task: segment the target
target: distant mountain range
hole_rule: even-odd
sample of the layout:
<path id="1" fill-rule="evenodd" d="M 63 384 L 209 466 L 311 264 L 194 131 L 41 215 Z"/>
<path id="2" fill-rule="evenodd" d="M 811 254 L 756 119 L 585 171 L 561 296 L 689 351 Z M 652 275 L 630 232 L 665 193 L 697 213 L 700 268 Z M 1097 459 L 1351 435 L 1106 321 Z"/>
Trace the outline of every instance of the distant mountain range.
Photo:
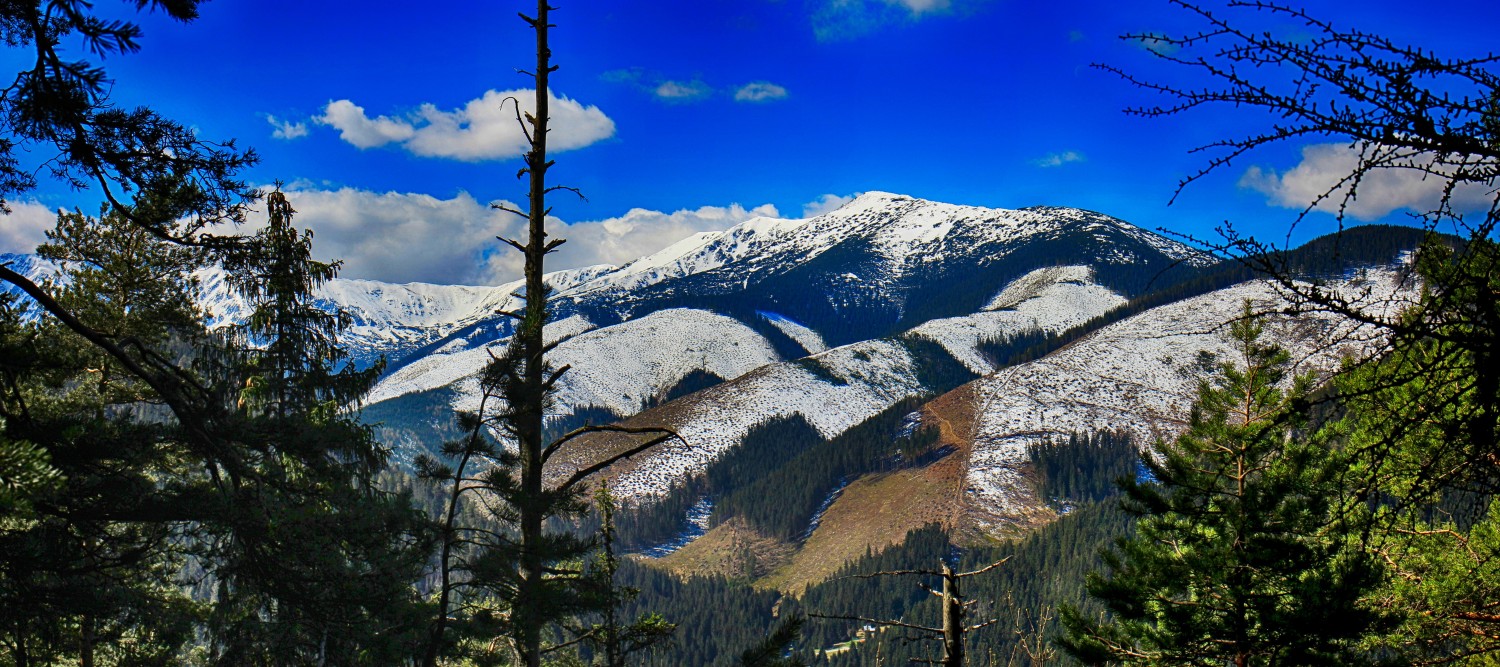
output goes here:
<path id="1" fill-rule="evenodd" d="M 604 473 L 617 493 L 636 505 L 639 544 L 649 543 L 687 521 L 689 507 L 707 534 L 662 561 L 682 571 L 713 571 L 728 538 L 778 544 L 767 575 L 813 556 L 839 562 L 901 539 L 907 531 L 933 521 L 961 530 L 1003 534 L 1049 520 L 1055 512 L 1028 481 L 1027 444 L 1076 432 L 1127 430 L 1143 443 L 1181 428 L 1203 369 L 1228 355 L 1221 328 L 1249 301 L 1271 310 L 1280 298 L 1274 286 L 1169 239 L 1101 214 L 1071 208 L 985 209 L 872 191 L 830 213 L 803 220 L 755 218 L 724 231 L 699 234 L 623 266 L 598 266 L 551 273 L 553 362 L 573 366 L 561 383 L 554 420 L 561 426 L 618 419 L 675 429 L 687 442 L 663 445 Z M 519 308 L 521 282 L 492 287 L 395 284 L 338 279 L 324 286 L 318 297 L 355 318 L 345 341 L 356 364 L 388 363 L 364 410 L 405 460 L 452 434 L 451 410 L 477 406 L 477 373 L 512 333 L 510 321 L 496 311 Z M 1332 254 L 1324 245 L 1302 252 L 1300 267 L 1376 299 L 1398 298 L 1395 249 L 1416 245 L 1416 232 L 1375 235 Z M 1378 342 L 1365 332 L 1330 317 L 1303 316 L 1272 321 L 1272 337 L 1292 349 L 1305 369 L 1320 372 Z M 740 475 L 801 485 L 808 502 L 778 499 L 802 530 L 779 532 L 753 519 L 741 492 L 756 482 L 722 472 L 732 459 Z M 811 465 L 758 435 L 768 424 L 797 430 L 820 447 L 871 447 L 875 459 Z M 226 289 L 221 273 L 201 274 L 203 303 L 218 323 L 243 318 L 244 305 Z M 627 442 L 598 436 L 564 450 L 553 473 L 566 474 Z M 878 497 L 888 519 L 855 526 L 845 518 Z M 44 277 L 56 269 L 29 256 L 0 256 L 24 274 Z M 919 431 L 926 454 L 909 450 Z"/>

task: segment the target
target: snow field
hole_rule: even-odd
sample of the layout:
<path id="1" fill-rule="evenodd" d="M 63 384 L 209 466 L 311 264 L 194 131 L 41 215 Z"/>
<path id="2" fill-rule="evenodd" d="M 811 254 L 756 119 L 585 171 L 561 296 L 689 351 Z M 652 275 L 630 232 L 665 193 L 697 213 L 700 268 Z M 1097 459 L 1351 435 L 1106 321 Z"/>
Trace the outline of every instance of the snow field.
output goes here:
<path id="1" fill-rule="evenodd" d="M 973 372 L 984 374 L 997 370 L 980 354 L 979 345 L 984 339 L 1036 330 L 1059 332 L 1085 322 L 1125 302 L 1126 298 L 1092 282 L 1093 270 L 1085 266 L 1065 266 L 1039 269 L 1013 281 L 981 312 L 965 316 L 932 320 L 912 329 L 910 333 L 935 341 Z"/>
<path id="2" fill-rule="evenodd" d="M 702 470 L 725 451 L 739 443 L 753 426 L 773 418 L 800 414 L 826 439 L 838 435 L 901 400 L 922 393 L 925 389 L 916 381 L 913 360 L 901 344 L 888 340 L 871 340 L 835 348 L 811 357 L 846 384 L 837 384 L 820 378 L 796 362 L 783 362 L 761 368 L 733 382 L 712 387 L 691 398 L 684 415 L 671 424 L 689 444 L 671 441 L 643 454 L 632 469 L 616 478 L 612 488 L 622 499 L 663 495 L 672 485 Z"/>
<path id="3" fill-rule="evenodd" d="M 1260 312 L 1279 310 L 1288 303 L 1275 285 L 1264 281 L 1253 281 L 1153 309 L 1107 327 L 1040 360 L 1005 369 L 978 381 L 975 393 L 980 417 L 967 478 L 967 495 L 972 505 L 994 519 L 1022 514 L 1031 494 L 1020 472 L 1029 461 L 1026 447 L 1045 438 L 1098 430 L 1126 430 L 1142 445 L 1182 432 L 1201 379 L 1219 363 L 1234 360 L 1235 352 L 1227 338 L 1229 322 L 1241 315 L 1246 299 Z M 1374 330 L 1327 313 L 1307 313 L 1294 317 L 1268 315 L 1263 339 L 1282 345 L 1292 354 L 1295 375 L 1310 372 L 1326 378 L 1343 360 L 1371 353 L 1381 341 Z M 1397 289 L 1393 272 L 1380 272 L 1374 281 L 1360 286 L 1347 281 L 1338 288 L 1365 301 L 1370 307 L 1393 313 L 1409 301 L 1409 293 Z"/>

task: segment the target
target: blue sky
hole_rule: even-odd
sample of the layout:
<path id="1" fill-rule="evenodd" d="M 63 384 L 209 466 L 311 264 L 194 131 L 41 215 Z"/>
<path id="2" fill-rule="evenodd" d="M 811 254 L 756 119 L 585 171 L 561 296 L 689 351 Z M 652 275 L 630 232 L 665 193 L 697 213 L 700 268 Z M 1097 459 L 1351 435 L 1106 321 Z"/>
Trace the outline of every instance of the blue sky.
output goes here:
<path id="1" fill-rule="evenodd" d="M 1178 180 L 1204 164 L 1189 148 L 1264 124 L 1262 116 L 1222 110 L 1154 120 L 1126 116 L 1121 108 L 1158 100 L 1089 65 L 1098 61 L 1173 80 L 1141 44 L 1117 39 L 1131 30 L 1177 32 L 1197 25 L 1188 14 L 1164 1 L 868 0 L 678 0 L 656 2 L 560 0 L 552 46 L 557 65 L 554 144 L 574 147 L 556 154 L 555 181 L 580 187 L 588 201 L 557 197 L 556 213 L 573 239 L 554 267 L 624 261 L 697 231 L 721 229 L 754 214 L 800 216 L 859 192 L 882 189 L 946 202 L 1012 208 L 1046 204 L 1094 209 L 1148 227 L 1205 235 L 1223 221 L 1271 236 L 1284 232 L 1304 177 L 1341 164 L 1338 147 L 1289 145 L 1262 152 L 1188 190 L 1168 207 Z M 156 15 L 137 16 L 145 31 L 141 53 L 107 60 L 119 105 L 147 104 L 196 127 L 205 138 L 235 138 L 261 154 L 250 180 L 288 182 L 301 223 L 317 230 L 320 254 L 347 257 L 345 276 L 403 281 L 495 283 L 516 276 L 519 265 L 490 239 L 515 227 L 485 204 L 522 198 L 514 131 L 497 101 L 531 83 L 513 70 L 532 61 L 530 34 L 514 14 L 525 2 L 431 2 L 213 0 L 194 24 L 176 24 Z M 1493 2 L 1346 1 L 1306 3 L 1318 16 L 1454 55 L 1480 55 L 1495 49 L 1500 13 Z M 21 249 L 55 207 L 89 206 L 90 195 L 48 184 L 1 224 L 0 251 Z M 1400 200 L 1362 210 L 1366 219 L 1400 219 Z M 1319 214 L 1298 237 L 1331 229 L 1331 218 Z M 100 11 L 134 16 L 125 3 L 99 0 Z"/>

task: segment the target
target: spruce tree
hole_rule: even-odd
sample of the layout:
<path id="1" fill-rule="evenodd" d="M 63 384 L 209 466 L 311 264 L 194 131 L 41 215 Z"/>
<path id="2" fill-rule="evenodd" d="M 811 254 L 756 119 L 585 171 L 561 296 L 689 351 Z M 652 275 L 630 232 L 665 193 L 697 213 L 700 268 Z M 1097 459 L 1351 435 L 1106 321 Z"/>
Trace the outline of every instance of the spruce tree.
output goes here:
<path id="1" fill-rule="evenodd" d="M 269 224 L 225 263 L 231 285 L 250 307 L 248 320 L 231 331 L 219 378 L 232 412 L 220 434 L 243 455 L 244 467 L 223 484 L 225 512 L 221 522 L 207 527 L 216 534 L 204 556 L 218 582 L 212 629 L 214 658 L 221 664 L 387 664 L 413 654 L 420 644 L 420 605 L 411 586 L 427 561 L 425 530 L 408 497 L 377 489 L 374 476 L 385 467 L 386 451 L 354 413 L 381 368 L 355 369 L 338 343 L 338 335 L 350 325 L 347 314 L 320 308 L 313 291 L 334 277 L 339 265 L 311 260 L 311 234 L 292 227 L 293 210 L 281 191 L 266 196 Z"/>
<path id="2" fill-rule="evenodd" d="M 1089 575 L 1086 589 L 1110 614 L 1096 620 L 1075 609 L 1064 609 L 1064 649 L 1088 664 L 1193 665 L 1351 665 L 1370 661 L 1353 648 L 1379 618 L 1359 601 L 1380 579 L 1376 561 L 1340 532 L 1338 474 L 1346 459 L 1326 442 L 1305 433 L 1309 376 L 1288 377 L 1289 356 L 1283 349 L 1261 342 L 1262 322 L 1246 306 L 1245 315 L 1229 327 L 1238 359 L 1222 364 L 1216 377 L 1202 383 L 1188 430 L 1174 441 L 1158 443 L 1155 453 L 1141 457 L 1151 478 L 1125 482 L 1127 510 L 1139 517 L 1135 534 L 1104 553 L 1106 571 Z"/>

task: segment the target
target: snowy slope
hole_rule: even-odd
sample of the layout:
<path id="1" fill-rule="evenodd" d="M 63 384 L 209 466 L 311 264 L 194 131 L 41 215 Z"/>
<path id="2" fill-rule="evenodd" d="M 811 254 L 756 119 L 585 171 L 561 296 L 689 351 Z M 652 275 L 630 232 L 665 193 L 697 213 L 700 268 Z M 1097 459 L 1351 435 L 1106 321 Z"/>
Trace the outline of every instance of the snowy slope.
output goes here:
<path id="1" fill-rule="evenodd" d="M 545 331 L 550 340 L 563 340 L 550 356 L 553 365 L 573 367 L 559 382 L 557 413 L 564 415 L 585 406 L 606 407 L 620 414 L 635 414 L 650 399 L 666 391 L 697 368 L 725 377 L 737 377 L 778 359 L 770 344 L 758 333 L 732 318 L 701 310 L 671 309 L 613 326 L 597 329 L 577 315 L 549 325 Z M 458 390 L 455 408 L 477 410 L 480 393 L 477 376 L 493 354 L 499 355 L 509 339 L 501 339 L 471 347 L 460 339 L 382 378 L 365 402 L 371 404 L 410 393 L 451 386 Z"/>
<path id="2" fill-rule="evenodd" d="M 981 341 L 1024 331 L 1062 331 L 1080 324 L 1126 302 L 1123 296 L 1092 282 L 1093 270 L 1085 266 L 1062 266 L 1035 270 L 1016 280 L 993 299 L 984 311 L 966 316 L 931 320 L 913 329 L 911 333 L 937 342 L 972 371 L 983 374 L 994 370 L 978 349 Z"/>
<path id="3" fill-rule="evenodd" d="M 790 318 L 776 313 L 764 311 L 757 311 L 757 315 L 770 323 L 797 343 L 806 351 L 814 354 L 827 350 L 828 346 L 821 336 L 816 332 L 802 324 Z"/>
<path id="4" fill-rule="evenodd" d="M 1026 446 L 1050 436 L 1101 430 L 1126 430 L 1143 443 L 1176 436 L 1184 427 L 1204 369 L 1233 358 L 1226 324 L 1241 314 L 1246 299 L 1259 311 L 1275 310 L 1286 304 L 1272 283 L 1253 281 L 1149 310 L 1104 328 L 1040 360 L 1004 369 L 967 386 L 979 416 L 968 473 L 968 499 L 983 524 L 1017 515 L 1032 498 L 1022 472 L 1028 462 Z M 1311 372 L 1326 376 L 1344 358 L 1364 355 L 1378 342 L 1373 331 L 1327 314 L 1314 313 L 1295 316 L 1268 316 L 1265 338 L 1290 350 L 1298 373 Z M 1393 313 L 1410 300 L 1410 293 L 1395 291 L 1395 272 L 1371 272 L 1371 283 L 1345 283 L 1340 287 L 1352 295 L 1373 286 L 1365 301 L 1373 308 Z"/>
<path id="5" fill-rule="evenodd" d="M 801 415 L 826 439 L 835 436 L 902 400 L 934 391 L 918 380 L 914 360 L 905 345 L 895 339 L 878 339 L 841 346 L 803 359 L 766 366 L 739 378 L 676 401 L 648 414 L 653 423 L 674 428 L 687 442 L 669 442 L 627 464 L 628 469 L 616 477 L 611 488 L 623 497 L 659 496 L 684 477 L 699 472 L 729 448 L 739 443 L 752 427 L 771 418 Z M 1038 328 L 1056 332 L 1100 314 L 1122 301 L 1120 297 L 1089 281 L 1090 273 L 1086 267 L 1057 267 L 1033 272 L 1010 284 L 995 301 L 1015 310 L 983 313 L 953 321 L 930 322 L 909 333 L 936 341 L 979 373 L 993 370 L 978 354 L 975 347 L 980 338 L 1005 335 Z"/>
<path id="6" fill-rule="evenodd" d="M 800 414 L 826 439 L 837 435 L 902 399 L 918 395 L 927 390 L 917 381 L 912 357 L 901 344 L 890 340 L 872 340 L 835 348 L 810 357 L 837 380 L 822 377 L 795 361 L 763 367 L 737 380 L 712 387 L 672 403 L 670 424 L 687 442 L 670 441 L 631 463 L 628 471 L 616 477 L 610 489 L 624 499 L 663 494 L 673 485 L 698 472 L 742 439 L 754 425 L 776 417 Z"/>

